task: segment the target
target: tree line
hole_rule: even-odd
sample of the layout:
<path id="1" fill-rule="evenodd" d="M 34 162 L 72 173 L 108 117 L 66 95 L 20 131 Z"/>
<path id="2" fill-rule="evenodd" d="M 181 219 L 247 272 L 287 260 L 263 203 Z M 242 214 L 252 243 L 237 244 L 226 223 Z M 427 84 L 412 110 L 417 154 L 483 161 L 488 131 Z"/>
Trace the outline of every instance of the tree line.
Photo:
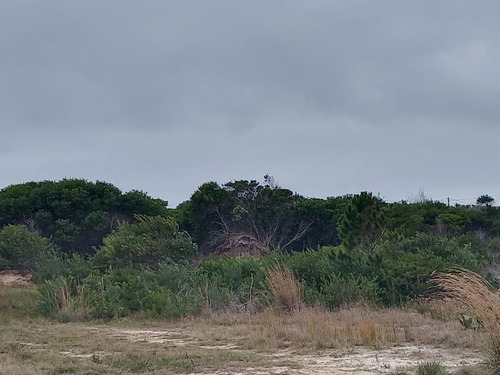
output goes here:
<path id="1" fill-rule="evenodd" d="M 24 264 L 28 265 L 34 247 L 51 246 L 63 252 L 90 255 L 107 252 L 109 258 L 132 259 L 135 255 L 149 265 L 157 259 L 180 258 L 192 259 L 198 255 L 207 256 L 214 252 L 234 235 L 246 234 L 267 249 L 291 252 L 318 248 L 324 246 L 342 246 L 350 251 L 374 254 L 375 244 L 385 233 L 395 233 L 410 238 L 420 233 L 449 237 L 464 237 L 485 242 L 498 238 L 500 234 L 500 211 L 492 206 L 493 198 L 487 195 L 479 196 L 475 206 L 458 205 L 450 207 L 440 202 L 425 199 L 415 203 L 403 201 L 395 203 L 388 203 L 368 192 L 322 199 L 304 197 L 287 189 L 278 187 L 273 183 L 241 180 L 220 184 L 213 182 L 204 183 L 192 194 L 191 198 L 174 209 L 168 209 L 166 201 L 150 197 L 146 193 L 135 190 L 124 193 L 108 182 L 91 182 L 81 179 L 64 179 L 60 181 L 32 182 L 8 186 L 0 191 L 1 265 L 23 267 L 23 261 L 16 263 L 14 253 L 23 251 Z M 24 234 L 25 250 L 8 249 L 9 237 L 13 247 Z M 134 243 L 137 249 L 126 256 L 122 248 L 131 248 Z M 138 237 L 127 244 L 118 245 L 121 235 L 125 243 L 133 236 Z M 152 233 L 163 240 L 161 245 L 150 238 Z M 176 241 L 164 239 L 176 237 Z"/>
<path id="2" fill-rule="evenodd" d="M 450 206 L 431 200 L 390 203 L 368 192 L 325 198 L 308 198 L 271 183 L 240 180 L 221 184 L 210 182 L 201 185 L 188 200 L 174 209 L 168 209 L 166 201 L 153 198 L 140 191 L 123 192 L 107 182 L 91 182 L 79 179 L 66 179 L 59 181 L 29 182 L 0 189 L 0 270 L 11 268 L 31 270 L 40 291 L 40 310 L 46 314 L 56 313 L 62 304 L 53 296 L 68 295 L 75 304 L 86 303 L 79 307 L 97 317 L 123 316 L 139 311 L 156 316 L 172 317 L 201 312 L 209 301 L 211 308 L 226 308 L 237 303 L 244 307 L 258 300 L 267 301 L 266 270 L 275 265 L 285 265 L 303 286 L 306 303 L 334 308 L 344 303 L 367 302 L 386 305 L 405 303 L 427 292 L 430 275 L 435 271 L 459 266 L 482 273 L 498 286 L 496 265 L 500 248 L 500 211 L 493 206 L 493 199 L 487 195 L 479 197 L 475 206 Z M 260 258 L 246 257 L 238 259 L 220 256 L 231 239 L 243 236 L 259 244 Z"/>

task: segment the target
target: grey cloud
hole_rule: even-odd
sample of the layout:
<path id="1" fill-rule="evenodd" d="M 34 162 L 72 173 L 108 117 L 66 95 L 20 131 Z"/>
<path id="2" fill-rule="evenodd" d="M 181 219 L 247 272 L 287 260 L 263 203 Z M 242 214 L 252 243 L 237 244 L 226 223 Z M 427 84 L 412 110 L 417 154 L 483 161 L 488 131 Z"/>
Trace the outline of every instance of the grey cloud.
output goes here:
<path id="1" fill-rule="evenodd" d="M 432 2 L 284 0 L 224 1 L 47 1 L 37 2 L 20 0 L 0 3 L 0 129 L 8 131 L 0 139 L 0 157 L 19 166 L 5 174 L 13 179 L 0 182 L 5 184 L 40 178 L 58 178 L 70 175 L 111 180 L 124 187 L 144 189 L 171 201 L 184 200 L 203 181 L 215 179 L 221 182 L 236 178 L 261 178 L 261 174 L 272 173 L 283 185 L 313 197 L 376 189 L 396 200 L 427 184 L 431 190 L 449 191 L 464 183 L 462 173 L 493 188 L 498 181 L 485 181 L 483 161 L 500 156 L 492 140 L 498 139 L 500 73 L 496 69 L 499 53 L 497 16 L 500 6 L 494 1 L 471 2 L 462 0 Z"/>
<path id="2" fill-rule="evenodd" d="M 49 1 L 25 7 L 18 15 L 25 21 L 16 26 L 10 47 L 18 52 L 13 59 L 19 72 L 10 83 L 17 103 L 25 102 L 32 120 L 60 123 L 78 120 L 116 122 L 120 125 L 142 121 L 145 126 L 166 125 L 191 119 L 195 107 L 200 117 L 218 112 L 235 123 L 252 115 L 258 117 L 292 106 L 311 111 L 344 112 L 377 120 L 396 114 L 418 115 L 425 109 L 438 113 L 454 108 L 466 108 L 496 115 L 496 109 L 483 98 L 496 92 L 496 85 L 470 87 L 457 79 L 461 69 L 475 81 L 474 73 L 487 76 L 495 57 L 485 52 L 479 58 L 485 60 L 468 68 L 467 61 L 474 65 L 475 43 L 490 51 L 496 45 L 488 13 L 474 5 L 464 6 L 459 2 L 443 2 L 436 6 L 423 5 L 385 6 L 371 2 L 331 2 L 314 8 L 303 3 L 263 2 L 172 3 L 156 2 L 77 2 L 73 4 Z M 455 76 L 448 65 L 458 65 Z M 480 16 L 481 24 L 471 16 Z"/>

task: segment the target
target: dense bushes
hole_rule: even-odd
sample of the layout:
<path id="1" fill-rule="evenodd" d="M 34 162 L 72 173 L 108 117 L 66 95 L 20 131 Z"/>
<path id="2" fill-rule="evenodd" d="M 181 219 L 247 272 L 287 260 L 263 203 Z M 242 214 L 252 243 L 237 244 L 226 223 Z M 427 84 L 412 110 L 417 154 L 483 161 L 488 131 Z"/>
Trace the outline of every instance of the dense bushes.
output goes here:
<path id="1" fill-rule="evenodd" d="M 91 273 L 79 280 L 71 276 L 60 276 L 45 281 L 39 285 L 40 296 L 39 307 L 40 313 L 61 319 L 86 318 L 92 317 L 99 318 L 117 318 L 140 312 L 149 317 L 156 317 L 173 318 L 201 312 L 202 301 L 192 284 L 192 280 L 188 281 L 192 270 L 185 270 L 180 266 L 165 266 L 156 271 L 145 269 L 138 270 L 131 267 L 124 267 L 107 271 L 103 274 Z"/>
<path id="2" fill-rule="evenodd" d="M 388 306 L 407 303 L 427 290 L 430 273 L 458 265 L 474 271 L 490 270 L 495 275 L 500 253 L 500 211 L 489 204 L 451 207 L 434 201 L 387 203 L 368 192 L 324 199 L 306 198 L 276 186 L 269 175 L 264 185 L 254 181 L 235 181 L 222 185 L 211 183 L 202 185 L 189 200 L 174 210 L 167 209 L 165 201 L 152 198 L 141 192 L 133 191 L 124 194 L 111 184 L 81 180 L 44 181 L 10 186 L 0 190 L 0 270 L 7 268 L 35 269 L 33 279 L 40 291 L 39 312 L 64 319 L 109 318 L 138 314 L 150 317 L 171 318 L 226 309 L 255 309 L 277 302 L 276 287 L 269 279 L 275 269 L 292 281 L 296 291 L 288 295 L 299 295 L 305 304 L 334 308 L 346 304 L 368 303 Z M 213 255 L 228 247 L 228 238 L 236 234 L 243 234 L 269 250 L 259 258 L 223 258 Z"/>
<path id="3" fill-rule="evenodd" d="M 196 314 L 206 311 L 218 310 L 232 307 L 247 308 L 250 302 L 256 301 L 259 293 L 265 289 L 264 281 L 265 277 L 258 265 L 259 261 L 253 258 L 255 268 L 249 265 L 248 259 L 237 261 L 230 259 L 208 260 L 206 264 L 197 268 L 187 265 L 162 264 L 155 270 L 145 267 L 139 269 L 131 267 L 108 268 L 103 274 L 97 273 L 89 260 L 85 261 L 87 267 L 81 267 L 81 260 L 60 259 L 58 263 L 66 265 L 66 271 L 57 276 L 52 270 L 48 272 L 42 268 L 35 272 L 35 279 L 39 281 L 40 298 L 39 311 L 43 314 L 65 319 L 72 317 L 114 318 L 139 313 L 152 318 L 174 318 Z M 87 271 L 76 278 L 71 269 L 71 265 Z M 53 274 L 53 278 L 46 277 Z"/>
<path id="4" fill-rule="evenodd" d="M 8 186 L 0 190 L 0 228 L 9 225 L 24 225 L 31 231 L 36 231 L 46 238 L 50 238 L 52 243 L 63 251 L 73 253 L 92 254 L 95 247 L 102 244 L 102 239 L 114 229 L 119 222 L 134 222 L 134 214 L 139 214 L 153 216 L 168 216 L 167 202 L 160 199 L 154 199 L 142 192 L 134 190 L 123 194 L 117 187 L 105 182 L 91 182 L 81 179 L 64 179 L 56 182 L 52 181 L 32 182 Z"/>
<path id="5" fill-rule="evenodd" d="M 177 222 L 172 218 L 167 218 L 159 216 L 152 216 L 136 215 L 137 223 L 133 224 L 127 223 L 120 223 L 117 229 L 104 238 L 102 246 L 97 250 L 95 258 L 96 263 L 103 267 L 116 266 L 121 267 L 129 265 L 145 265 L 155 268 L 159 263 L 168 261 L 175 262 L 190 260 L 196 253 L 197 247 L 191 240 L 190 236 L 185 232 L 180 232 Z"/>
<path id="6" fill-rule="evenodd" d="M 6 268 L 31 269 L 37 262 L 41 253 L 48 251 L 49 247 L 49 243 L 48 239 L 42 237 L 36 232 L 29 232 L 24 226 L 18 225 L 6 225 L 0 232 L 0 270 Z"/>
<path id="7" fill-rule="evenodd" d="M 269 270 L 281 266 L 291 270 L 299 284 L 306 304 L 335 308 L 347 304 L 365 303 L 379 305 L 395 305 L 408 302 L 426 290 L 431 272 L 453 266 L 477 267 L 483 261 L 480 253 L 471 245 L 457 239 L 421 234 L 409 238 L 393 233 L 388 233 L 375 244 L 374 254 L 363 253 L 355 254 L 342 247 L 323 247 L 317 250 L 295 253 L 270 252 L 258 258 L 246 257 L 237 259 L 231 258 L 209 257 L 195 267 L 186 263 L 159 263 L 154 268 L 139 265 L 100 267 L 99 251 L 95 258 L 87 259 L 77 255 L 72 257 L 48 253 L 34 274 L 34 279 L 40 284 L 40 312 L 64 319 L 88 317 L 103 318 L 123 317 L 132 314 L 139 314 L 152 318 L 173 318 L 227 309 L 258 309 L 273 302 L 268 275 Z"/>

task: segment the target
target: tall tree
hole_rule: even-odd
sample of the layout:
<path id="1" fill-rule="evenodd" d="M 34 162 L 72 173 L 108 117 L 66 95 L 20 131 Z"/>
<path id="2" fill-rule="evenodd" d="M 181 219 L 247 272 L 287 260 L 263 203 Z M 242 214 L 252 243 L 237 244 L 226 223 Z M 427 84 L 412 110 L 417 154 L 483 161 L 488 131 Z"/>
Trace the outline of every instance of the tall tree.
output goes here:
<path id="1" fill-rule="evenodd" d="M 256 181 L 239 180 L 220 185 L 214 182 L 203 184 L 192 196 L 190 200 L 179 206 L 177 215 L 182 229 L 189 231 L 204 253 L 210 252 L 227 241 L 229 237 L 239 234 L 246 234 L 250 235 L 263 245 L 272 249 L 279 248 L 293 248 L 306 233 L 311 223 L 301 220 L 297 207 L 301 197 L 287 189 L 278 188 L 267 183 L 263 186 Z"/>
<path id="2" fill-rule="evenodd" d="M 384 203 L 380 198 L 372 196 L 372 193 L 362 192 L 358 195 L 354 195 L 343 213 L 340 217 L 338 227 L 339 235 L 344 245 L 349 248 L 359 248 L 373 253 L 375 242 L 382 232 L 384 222 L 382 208 Z"/>
<path id="3" fill-rule="evenodd" d="M 490 206 L 493 204 L 494 200 L 494 198 L 488 195 L 482 195 L 478 197 L 476 201 L 477 204 L 483 206 Z"/>
<path id="4" fill-rule="evenodd" d="M 0 228 L 9 225 L 25 225 L 28 229 L 37 231 L 43 236 L 49 238 L 61 249 L 66 252 L 92 253 L 95 246 L 99 246 L 102 242 L 102 238 L 116 228 L 120 221 L 135 222 L 134 214 L 169 216 L 165 201 L 158 199 L 154 199 L 139 191 L 132 191 L 124 194 L 117 188 L 111 184 L 99 181 L 91 182 L 81 179 L 64 179 L 57 182 L 52 181 L 32 182 L 8 186 L 0 191 Z"/>

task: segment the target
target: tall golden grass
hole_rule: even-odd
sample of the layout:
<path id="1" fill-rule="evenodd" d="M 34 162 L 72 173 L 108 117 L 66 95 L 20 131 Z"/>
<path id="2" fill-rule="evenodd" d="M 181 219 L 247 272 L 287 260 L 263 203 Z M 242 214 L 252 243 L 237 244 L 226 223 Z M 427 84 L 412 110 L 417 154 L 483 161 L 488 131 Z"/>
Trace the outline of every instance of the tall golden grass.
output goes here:
<path id="1" fill-rule="evenodd" d="M 496 289 L 486 280 L 478 274 L 465 269 L 454 269 L 449 272 L 436 274 L 433 279 L 439 289 L 437 295 L 444 299 L 451 299 L 460 304 L 462 304 L 473 312 L 480 320 L 488 332 L 489 340 L 486 346 L 487 366 L 493 375 L 500 375 L 500 295 Z"/>
<path id="2" fill-rule="evenodd" d="M 238 337 L 236 345 L 246 349 L 270 352 L 284 348 L 304 352 L 326 349 L 339 349 L 343 350 L 361 346 L 368 348 L 384 349 L 408 343 L 420 345 L 439 346 L 445 348 L 464 348 L 475 352 L 482 349 L 481 343 L 487 338 L 483 331 L 471 330 L 465 331 L 455 316 L 453 320 L 446 321 L 433 319 L 429 314 L 421 314 L 412 308 L 371 309 L 365 306 L 346 307 L 333 311 L 319 307 L 304 307 L 292 313 L 277 313 L 273 307 L 254 313 L 244 312 L 240 313 L 226 312 L 216 313 L 209 317 L 191 319 L 189 325 L 204 333 L 208 337 L 214 335 L 214 340 L 221 341 L 230 340 L 226 337 Z"/>
<path id="3" fill-rule="evenodd" d="M 273 305 L 277 312 L 291 313 L 299 310 L 304 306 L 303 288 L 300 286 L 291 270 L 284 266 L 273 266 L 268 269 L 267 279 L 273 299 Z"/>

